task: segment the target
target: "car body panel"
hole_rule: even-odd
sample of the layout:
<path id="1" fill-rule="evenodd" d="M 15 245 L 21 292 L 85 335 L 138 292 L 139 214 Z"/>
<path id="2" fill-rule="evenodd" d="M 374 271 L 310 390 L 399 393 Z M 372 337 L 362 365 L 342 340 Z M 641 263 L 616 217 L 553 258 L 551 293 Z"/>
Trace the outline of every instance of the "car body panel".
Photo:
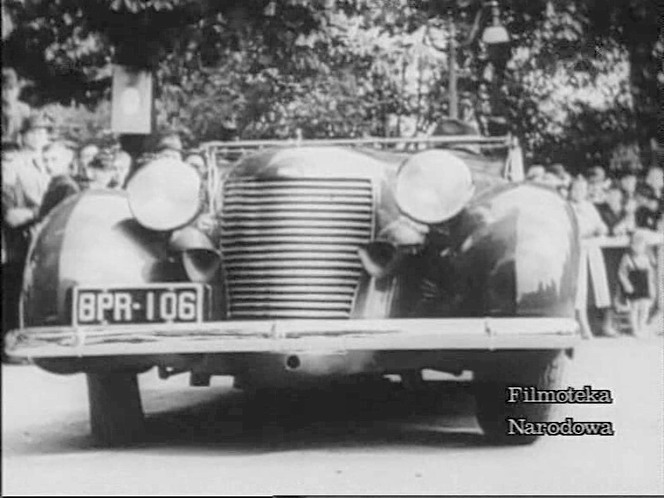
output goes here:
<path id="1" fill-rule="evenodd" d="M 72 288 L 77 285 L 134 285 L 153 282 L 177 280 L 181 278 L 176 267 L 168 262 L 168 237 L 144 228 L 134 220 L 124 192 L 91 190 L 67 200 L 51 214 L 37 234 L 26 263 L 22 303 L 25 326 L 46 325 L 62 325 L 70 323 L 71 295 Z"/>
<path id="2" fill-rule="evenodd" d="M 397 246 L 398 256 L 390 273 L 379 277 L 361 270 L 347 318 L 338 320 L 274 319 L 223 319 L 231 302 L 228 295 L 213 295 L 203 324 L 117 325 L 110 327 L 71 327 L 70 296 L 75 285 L 111 287 L 188 280 L 169 242 L 171 233 L 150 231 L 134 221 L 124 192 L 88 192 L 60 205 L 44 223 L 31 250 L 25 280 L 23 303 L 24 328 L 11 334 L 8 353 L 38 359 L 39 364 L 54 371 L 75 371 L 131 365 L 156 365 L 213 374 L 221 372 L 252 378 L 252 382 L 270 382 L 276 370 L 259 365 L 269 361 L 303 376 L 352 375 L 386 369 L 375 361 L 384 352 L 394 352 L 389 368 L 400 368 L 394 359 L 401 359 L 403 368 L 423 368 L 433 364 L 439 369 L 457 370 L 464 362 L 458 359 L 468 352 L 526 351 L 572 348 L 579 338 L 573 305 L 579 257 L 578 232 L 571 209 L 553 190 L 504 180 L 502 163 L 468 151 L 452 150 L 470 166 L 476 193 L 461 214 L 439 225 L 420 226 L 422 239 L 418 244 L 402 243 L 400 228 L 419 226 L 401 212 L 393 195 L 401 162 L 416 152 L 394 153 L 338 147 L 285 146 L 259 151 L 240 160 L 226 177 L 226 184 L 245 180 L 261 182 L 315 179 L 319 182 L 354 179 L 371 182 L 373 195 L 371 240 L 386 240 Z M 224 224 L 224 187 L 219 187 L 220 209 L 216 214 L 218 223 Z M 283 365 L 282 359 L 296 354 L 300 360 L 297 370 Z M 228 271 L 220 271 L 216 283 L 228 293 Z M 231 263 L 220 249 L 222 269 Z M 447 351 L 456 351 L 455 355 L 432 360 Z M 259 259 L 252 262 L 257 267 L 264 263 Z M 57 369 L 49 360 L 60 362 Z"/>

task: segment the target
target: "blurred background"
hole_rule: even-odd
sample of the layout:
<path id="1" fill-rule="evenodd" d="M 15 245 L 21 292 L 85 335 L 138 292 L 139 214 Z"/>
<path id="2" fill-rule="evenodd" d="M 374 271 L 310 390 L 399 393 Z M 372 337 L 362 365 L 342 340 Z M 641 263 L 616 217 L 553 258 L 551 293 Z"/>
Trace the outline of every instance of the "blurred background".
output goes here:
<path id="1" fill-rule="evenodd" d="M 199 0 L 2 0 L 2 65 L 16 69 L 21 85 L 20 100 L 51 115 L 62 138 L 81 143 L 110 134 L 112 63 L 150 70 L 154 78 L 156 130 L 178 133 L 187 146 L 207 140 L 295 137 L 299 128 L 305 138 L 381 136 L 406 137 L 431 134 L 444 116 L 461 119 L 487 135 L 510 131 L 521 139 L 528 165 L 562 163 L 573 173 L 584 173 L 597 164 L 610 171 L 639 170 L 661 159 L 662 132 L 656 129 L 664 79 L 661 59 L 664 47 L 658 4 L 651 0 L 500 0 Z"/>

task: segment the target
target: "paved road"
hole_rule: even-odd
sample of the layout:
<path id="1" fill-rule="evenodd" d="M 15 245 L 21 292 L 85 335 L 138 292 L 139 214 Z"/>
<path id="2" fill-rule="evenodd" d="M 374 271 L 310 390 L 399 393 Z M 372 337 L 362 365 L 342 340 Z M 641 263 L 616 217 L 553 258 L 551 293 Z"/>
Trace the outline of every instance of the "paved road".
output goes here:
<path id="1" fill-rule="evenodd" d="M 664 349 L 661 337 L 649 340 L 621 339 L 591 341 L 579 348 L 569 371 L 569 385 L 613 389 L 613 405 L 577 405 L 564 407 L 563 416 L 572 416 L 577 420 L 612 420 L 616 431 L 615 437 L 546 437 L 529 447 L 505 448 L 484 445 L 473 415 L 473 400 L 466 386 L 437 382 L 430 385 L 446 402 L 444 410 L 412 399 L 395 385 L 374 390 L 372 403 L 364 392 L 348 397 L 332 391 L 314 393 L 304 398 L 296 396 L 276 404 L 250 402 L 223 378 L 213 380 L 211 388 L 190 388 L 184 375 L 160 382 L 154 370 L 140 377 L 149 424 L 148 440 L 128 449 L 104 450 L 93 447 L 88 436 L 86 390 L 83 375 L 56 376 L 29 366 L 2 366 L 3 400 L 3 494 L 14 494 L 403 494 L 475 493 L 479 494 L 582 493 L 603 494 L 664 493 L 664 423 Z"/>

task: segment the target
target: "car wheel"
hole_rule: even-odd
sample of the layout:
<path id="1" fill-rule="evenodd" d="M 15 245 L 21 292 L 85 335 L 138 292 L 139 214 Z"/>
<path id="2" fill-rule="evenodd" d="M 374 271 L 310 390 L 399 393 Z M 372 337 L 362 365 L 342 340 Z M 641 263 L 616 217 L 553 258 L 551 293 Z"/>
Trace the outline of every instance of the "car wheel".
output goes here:
<path id="1" fill-rule="evenodd" d="M 507 403 L 507 387 L 512 386 L 534 387 L 544 390 L 558 389 L 562 387 L 564 371 L 567 360 L 563 351 L 556 351 L 531 361 L 525 362 L 521 367 L 521 373 L 518 378 L 511 381 L 500 380 L 494 381 L 486 376 L 479 376 L 474 387 L 477 411 L 476 416 L 487 440 L 492 443 L 507 445 L 518 445 L 531 444 L 538 439 L 539 435 L 519 434 L 508 434 L 508 418 L 516 419 L 524 418 L 531 422 L 545 422 L 550 420 L 555 404 L 525 403 Z"/>
<path id="2" fill-rule="evenodd" d="M 89 400 L 91 432 L 94 440 L 97 444 L 108 447 L 126 445 L 135 441 L 142 435 L 144 427 L 144 416 L 142 408 L 137 377 L 136 373 L 120 372 L 111 373 L 87 373 L 87 379 Z"/>

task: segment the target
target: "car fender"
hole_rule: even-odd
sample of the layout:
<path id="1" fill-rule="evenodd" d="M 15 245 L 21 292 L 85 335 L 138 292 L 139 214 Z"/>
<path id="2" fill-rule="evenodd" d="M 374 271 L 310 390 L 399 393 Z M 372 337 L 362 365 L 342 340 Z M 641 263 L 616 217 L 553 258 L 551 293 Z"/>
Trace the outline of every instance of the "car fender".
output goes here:
<path id="1" fill-rule="evenodd" d="M 185 280 L 180 264 L 169 255 L 169 234 L 152 231 L 141 226 L 132 216 L 125 193 L 121 191 L 90 190 L 66 200 L 47 217 L 37 232 L 30 249 L 26 263 L 21 303 L 23 326 L 65 325 L 71 323 L 71 297 L 74 286 L 82 285 L 97 286 L 120 284 L 125 285 L 138 285 L 152 282 Z"/>

